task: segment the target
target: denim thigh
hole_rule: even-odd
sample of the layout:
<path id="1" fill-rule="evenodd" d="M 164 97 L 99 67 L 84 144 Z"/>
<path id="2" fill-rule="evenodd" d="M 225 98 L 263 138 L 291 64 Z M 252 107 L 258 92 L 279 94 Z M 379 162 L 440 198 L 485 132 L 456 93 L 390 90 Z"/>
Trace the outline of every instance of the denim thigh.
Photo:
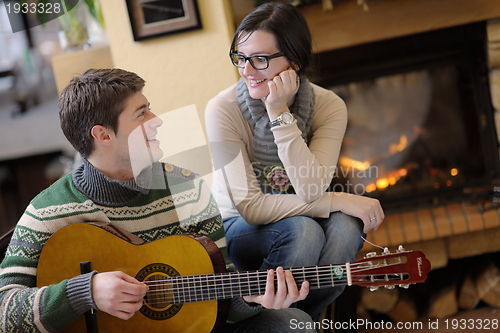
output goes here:
<path id="1" fill-rule="evenodd" d="M 285 268 L 317 265 L 323 248 L 326 241 L 325 234 L 321 226 L 312 218 L 301 216 L 290 217 L 276 222 L 264 225 L 250 225 L 240 216 L 223 219 L 230 258 L 238 270 L 250 270 L 275 268 L 280 265 Z"/>

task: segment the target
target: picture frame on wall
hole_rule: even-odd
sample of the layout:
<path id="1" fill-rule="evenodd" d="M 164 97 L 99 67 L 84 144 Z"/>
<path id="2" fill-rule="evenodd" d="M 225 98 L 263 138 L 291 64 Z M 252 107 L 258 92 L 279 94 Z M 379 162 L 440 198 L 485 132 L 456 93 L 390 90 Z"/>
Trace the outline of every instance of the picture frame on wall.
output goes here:
<path id="1" fill-rule="evenodd" d="M 197 1 L 198 0 L 126 0 L 128 10 L 133 34 L 135 41 L 139 41 L 158 37 L 171 34 L 175 34 L 202 28 Z"/>

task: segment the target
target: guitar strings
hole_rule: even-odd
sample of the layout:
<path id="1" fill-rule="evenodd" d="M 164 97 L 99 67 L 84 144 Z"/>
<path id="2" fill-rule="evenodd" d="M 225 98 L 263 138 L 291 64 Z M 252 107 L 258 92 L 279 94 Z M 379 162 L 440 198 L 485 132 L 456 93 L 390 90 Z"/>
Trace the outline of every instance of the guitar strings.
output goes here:
<path id="1" fill-rule="evenodd" d="M 253 271 L 255 272 L 239 273 L 224 273 L 216 275 L 209 275 L 168 277 L 167 279 L 145 281 L 146 284 L 150 285 L 153 289 L 148 292 L 147 301 L 157 301 L 159 298 L 163 304 L 169 304 L 178 299 L 179 301 L 183 299 L 183 303 L 192 301 L 216 299 L 222 297 L 217 297 L 221 293 L 229 298 L 236 296 L 242 296 L 242 289 L 251 294 L 254 290 L 258 290 L 255 295 L 263 294 L 260 287 L 265 287 L 267 275 L 267 271 Z M 345 266 L 343 265 L 330 265 L 330 266 L 290 269 L 295 279 L 299 278 L 309 280 L 311 289 L 317 289 L 324 285 L 331 285 L 332 278 L 334 282 L 334 286 L 343 286 L 347 284 L 347 276 L 343 276 L 339 279 L 335 279 L 331 268 L 337 266 Z M 367 267 L 361 263 L 351 268 L 351 275 L 354 281 L 373 275 L 364 275 L 360 273 L 377 267 L 375 266 Z M 377 280 L 382 282 L 397 281 L 403 283 L 401 274 L 392 273 L 387 275 L 385 279 Z M 239 292 L 233 290 L 234 286 L 239 286 Z M 248 281 L 252 278 L 260 279 L 260 281 Z M 218 287 L 213 285 L 213 282 L 222 284 Z M 212 276 L 213 278 L 209 280 L 202 278 Z M 399 264 L 390 264 L 384 267 L 398 265 Z M 178 284 L 176 288 L 172 287 L 174 283 Z M 161 288 L 166 285 L 168 288 Z M 177 289 L 177 295 L 174 294 Z"/>
<path id="2" fill-rule="evenodd" d="M 383 250 L 385 250 L 385 248 L 381 246 L 375 244 L 369 241 L 364 237 L 361 234 L 360 238 L 361 236 L 361 240 L 362 238 L 364 242 L 366 242 L 375 247 L 377 247 Z"/>
<path id="3" fill-rule="evenodd" d="M 183 298 L 186 303 L 186 295 L 189 297 L 188 302 L 192 301 L 192 291 L 196 302 L 201 289 L 201 300 L 205 300 L 203 293 L 209 292 L 207 300 L 220 298 L 217 293 L 221 290 L 224 297 L 228 287 L 232 298 L 234 297 L 233 286 L 239 286 L 239 296 L 242 296 L 242 284 L 251 295 L 253 290 L 257 288 L 257 295 L 262 294 L 261 288 L 261 284 L 266 285 L 267 271 L 255 271 L 244 273 L 225 273 L 208 275 L 190 276 L 174 276 L 166 279 L 143 281 L 153 289 L 148 292 L 148 301 L 153 295 L 152 301 L 157 301 L 158 297 L 153 297 L 156 295 L 162 295 L 162 305 L 169 304 Z M 333 279 L 333 286 L 344 286 L 348 284 L 348 279 L 346 275 L 335 281 L 332 268 L 339 266 L 343 268 L 347 265 L 330 265 L 328 266 L 289 269 L 297 282 L 301 282 L 298 278 L 303 278 L 302 282 L 309 279 L 310 289 L 319 289 L 325 283 L 329 285 Z M 351 280 L 360 281 L 364 278 L 371 276 L 372 283 L 374 279 L 373 275 L 367 275 L 359 274 L 365 271 L 379 267 L 380 262 L 375 265 L 367 266 L 367 262 L 351 264 Z M 393 281 L 404 282 L 402 274 L 390 273 L 391 277 L 387 274 L 381 274 L 386 277 L 380 281 L 386 282 Z M 384 248 L 370 242 L 362 236 L 359 236 L 366 242 L 383 250 Z M 216 277 L 217 275 L 223 284 L 219 288 L 213 283 L 217 283 Z M 203 276 L 207 277 L 212 275 L 212 279 L 209 284 L 208 278 L 205 279 L 205 286 L 201 280 Z M 385 263 L 384 267 L 399 265 L 400 263 L 389 264 Z M 175 288 L 173 287 L 173 279 L 178 285 L 183 284 Z M 246 283 L 241 283 L 241 278 L 246 279 Z M 229 278 L 230 283 L 221 280 Z M 257 282 L 248 280 L 257 278 Z M 177 298 L 174 292 L 178 291 Z M 165 298 L 166 294 L 170 298 Z M 187 287 L 183 286 L 186 282 Z M 203 290 L 204 286 L 206 291 Z"/>
<path id="4" fill-rule="evenodd" d="M 196 279 L 201 282 L 201 280 L 205 280 L 205 282 L 210 278 L 210 282 L 216 282 L 223 283 L 230 286 L 240 284 L 237 282 L 231 282 L 237 280 L 241 281 L 241 279 L 248 280 L 257 278 L 264 281 L 264 284 L 267 277 L 267 271 L 252 271 L 254 272 L 240 273 L 232 273 L 210 274 L 194 276 L 176 276 L 168 277 L 168 279 L 150 280 L 143 282 L 153 287 L 157 287 L 165 285 L 171 285 L 173 281 L 178 284 L 183 284 L 196 283 Z M 321 277 L 325 276 L 328 278 L 333 275 L 330 268 L 322 268 L 318 269 L 314 268 L 307 269 L 294 269 L 300 271 L 296 272 L 293 268 L 291 271 L 292 275 L 296 274 L 299 278 L 305 276 L 316 279 L 316 275 L 320 274 Z M 250 282 L 250 284 L 259 284 L 260 282 Z M 229 280 L 229 283 L 224 283 Z M 166 284 L 165 281 L 169 281 Z"/>
<path id="5" fill-rule="evenodd" d="M 177 294 L 169 293 L 165 291 L 162 292 L 154 291 L 151 297 L 146 298 L 147 304 L 155 302 L 155 304 L 165 306 L 174 303 L 187 303 L 195 301 L 203 301 L 214 300 L 222 298 L 230 298 L 238 296 L 251 295 L 261 295 L 265 293 L 260 290 L 255 291 L 251 289 L 244 292 L 241 290 L 241 292 L 229 290 L 222 291 L 221 288 L 213 288 L 206 288 L 201 294 L 195 291 L 200 289 L 198 288 L 194 291 L 189 288 L 179 289 Z M 391 277 L 380 281 L 385 283 L 395 281 L 400 284 L 405 283 L 398 277 Z M 344 286 L 348 283 L 344 280 L 334 282 L 336 286 Z M 313 286 L 311 289 L 319 289 Z M 331 283 L 328 280 L 328 285 Z"/>
<path id="6" fill-rule="evenodd" d="M 194 276 L 172 276 L 168 278 L 175 279 L 186 279 L 186 280 L 203 277 L 209 276 L 220 277 L 229 276 L 232 280 L 232 276 L 239 276 L 245 278 L 250 276 L 253 277 L 256 275 L 261 275 L 266 276 L 268 271 L 251 271 L 247 272 L 231 272 L 216 274 L 206 274 Z M 329 266 L 307 267 L 301 268 L 297 268 L 285 269 L 292 272 L 290 273 L 294 274 L 298 274 L 302 273 L 307 274 L 315 274 L 318 272 L 322 272 L 319 274 L 325 274 L 325 269 L 328 276 L 331 276 L 333 271 L 332 268 L 340 266 L 344 269 L 345 265 L 327 265 Z M 351 265 L 351 274 L 377 268 L 379 267 L 379 264 L 371 266 L 366 266 L 362 263 L 355 265 Z M 161 285 L 162 280 L 148 280 L 143 283 L 154 285 L 153 284 L 158 282 Z M 383 266 L 385 267 L 399 265 L 399 262 L 394 264 L 387 264 Z"/>
<path id="7" fill-rule="evenodd" d="M 159 296 L 152 299 L 147 299 L 148 304 L 154 302 L 156 306 L 160 306 L 165 307 L 172 303 L 187 303 L 192 302 L 214 300 L 222 298 L 231 298 L 239 296 L 252 295 L 260 295 L 264 293 L 260 292 L 252 293 L 252 290 L 247 290 L 247 293 L 229 291 L 222 292 L 221 288 L 211 287 L 213 288 L 207 288 L 206 292 L 201 294 L 195 291 L 201 289 L 198 287 L 193 290 L 194 286 L 186 288 L 179 288 L 177 295 L 163 291 L 164 292 L 157 292 L 153 289 L 154 295 Z M 398 277 L 392 276 L 387 279 L 379 280 L 385 282 L 396 281 L 401 283 L 405 283 Z M 338 281 L 335 281 L 335 286 L 345 286 L 347 283 L 346 279 L 342 279 Z M 314 286 L 310 289 L 317 289 L 319 288 Z M 224 297 L 221 297 L 221 292 Z M 329 277 L 327 281 L 330 281 Z"/>
<path id="8" fill-rule="evenodd" d="M 267 274 L 267 271 L 250 271 L 245 274 L 245 272 L 232 272 L 217 274 L 209 274 L 194 276 L 177 276 L 167 277 L 173 280 L 182 280 L 179 282 L 191 283 L 189 279 L 200 279 L 209 276 L 215 277 L 212 280 L 217 277 L 221 280 L 224 278 L 228 278 L 231 280 L 238 279 L 238 277 L 245 279 L 248 278 L 254 278 L 259 275 L 264 278 Z M 330 266 L 299 268 L 293 268 L 288 270 L 293 274 L 300 275 L 309 275 L 313 274 L 315 276 L 307 276 L 316 279 L 316 275 L 319 274 L 323 277 L 325 276 L 329 279 L 332 275 L 332 268 L 340 265 L 332 265 Z M 369 267 L 359 264 L 357 268 L 351 268 L 351 275 L 361 272 L 379 267 L 380 266 L 376 265 Z M 154 286 L 160 286 L 164 284 L 165 279 L 158 280 L 152 280 L 144 281 L 144 283 Z M 400 264 L 389 264 L 383 266 L 385 267 L 399 265 Z"/>

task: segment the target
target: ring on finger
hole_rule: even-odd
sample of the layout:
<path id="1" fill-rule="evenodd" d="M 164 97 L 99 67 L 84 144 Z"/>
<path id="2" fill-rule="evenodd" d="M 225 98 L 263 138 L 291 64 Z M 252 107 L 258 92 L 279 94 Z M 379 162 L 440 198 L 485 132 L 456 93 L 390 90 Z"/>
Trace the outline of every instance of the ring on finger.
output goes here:
<path id="1" fill-rule="evenodd" d="M 372 217 L 371 216 L 370 221 L 372 221 L 376 220 L 376 217 Z"/>

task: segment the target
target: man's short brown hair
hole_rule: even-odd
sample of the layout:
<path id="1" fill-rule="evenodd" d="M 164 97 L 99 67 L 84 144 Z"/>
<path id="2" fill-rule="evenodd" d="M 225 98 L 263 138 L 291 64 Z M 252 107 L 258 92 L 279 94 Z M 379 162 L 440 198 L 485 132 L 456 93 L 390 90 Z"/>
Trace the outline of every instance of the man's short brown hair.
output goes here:
<path id="1" fill-rule="evenodd" d="M 94 149 L 93 140 L 91 133 L 92 128 L 96 125 L 100 125 L 110 129 L 116 133 L 118 126 L 118 118 L 124 110 L 127 99 L 136 92 L 141 92 L 146 82 L 136 74 L 120 69 L 89 69 L 80 76 L 73 77 L 70 82 L 64 89 L 59 98 L 59 114 L 62 131 L 68 140 L 73 146 L 84 158 L 88 158 Z"/>

